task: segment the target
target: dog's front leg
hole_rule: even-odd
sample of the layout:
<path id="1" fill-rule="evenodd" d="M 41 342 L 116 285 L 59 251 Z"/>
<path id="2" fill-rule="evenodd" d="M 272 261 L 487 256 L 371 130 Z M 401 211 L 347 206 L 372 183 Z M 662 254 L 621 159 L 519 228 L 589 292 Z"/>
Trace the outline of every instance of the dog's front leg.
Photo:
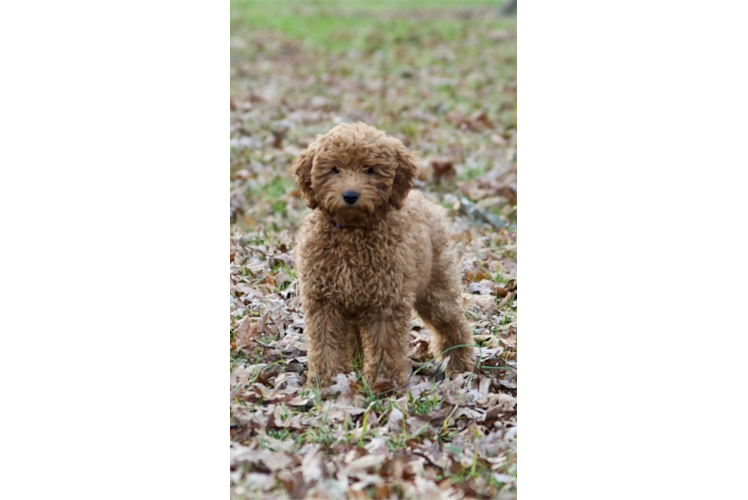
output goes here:
<path id="1" fill-rule="evenodd" d="M 355 329 L 343 316 L 336 307 L 319 302 L 305 303 L 305 310 L 306 332 L 311 346 L 308 353 L 309 363 L 308 383 L 313 386 L 324 387 L 330 385 L 334 376 L 340 373 L 347 373 L 351 371 L 351 359 L 352 353 L 351 342 L 355 342 Z"/>
<path id="2" fill-rule="evenodd" d="M 411 316 L 410 309 L 395 310 L 388 315 L 367 318 L 361 325 L 361 338 L 364 354 L 364 373 L 367 383 L 377 390 L 384 390 L 405 385 L 410 374 L 411 368 L 407 356 L 409 348 L 409 331 Z"/>

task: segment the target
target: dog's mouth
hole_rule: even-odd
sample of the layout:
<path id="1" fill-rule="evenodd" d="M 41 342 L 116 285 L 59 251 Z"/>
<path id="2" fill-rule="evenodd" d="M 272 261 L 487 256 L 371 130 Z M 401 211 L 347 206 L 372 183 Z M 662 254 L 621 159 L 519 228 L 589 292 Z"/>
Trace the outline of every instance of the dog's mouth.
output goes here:
<path id="1" fill-rule="evenodd" d="M 344 227 L 355 227 L 364 225 L 371 215 L 358 203 L 352 205 L 338 206 L 328 212 L 331 218 L 337 224 Z"/>
<path id="2" fill-rule="evenodd" d="M 371 195 L 365 192 L 360 191 L 354 194 L 352 193 L 338 193 L 334 196 L 329 196 L 325 198 L 320 208 L 329 214 L 330 218 L 334 220 L 341 225 L 363 225 L 377 214 L 378 208 L 372 199 Z"/>
<path id="3" fill-rule="evenodd" d="M 345 216 L 349 216 L 356 217 L 360 215 L 363 215 L 369 212 L 368 208 L 366 204 L 361 202 L 361 200 L 357 200 L 356 202 L 350 203 L 337 204 L 337 206 L 333 207 L 333 211 L 334 211 L 340 214 L 345 214 Z"/>

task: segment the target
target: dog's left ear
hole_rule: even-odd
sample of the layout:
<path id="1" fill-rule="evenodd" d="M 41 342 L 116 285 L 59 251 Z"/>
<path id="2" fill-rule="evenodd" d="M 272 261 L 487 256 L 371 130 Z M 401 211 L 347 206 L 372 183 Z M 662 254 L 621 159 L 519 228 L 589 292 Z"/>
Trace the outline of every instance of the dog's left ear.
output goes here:
<path id="1" fill-rule="evenodd" d="M 295 176 L 305 202 L 310 209 L 317 208 L 317 201 L 312 187 L 311 174 L 317 147 L 316 148 L 316 141 L 297 157 L 291 169 L 291 174 Z"/>
<path id="2" fill-rule="evenodd" d="M 416 154 L 408 151 L 402 143 L 399 143 L 396 148 L 396 160 L 398 164 L 389 201 L 390 205 L 396 209 L 402 208 L 404 202 L 420 169 L 418 163 L 418 158 Z"/>

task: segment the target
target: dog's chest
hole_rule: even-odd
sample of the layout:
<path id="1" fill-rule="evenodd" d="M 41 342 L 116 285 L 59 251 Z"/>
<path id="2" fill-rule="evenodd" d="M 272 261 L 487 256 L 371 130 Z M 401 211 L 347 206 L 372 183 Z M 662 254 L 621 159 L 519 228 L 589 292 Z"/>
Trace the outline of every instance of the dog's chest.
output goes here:
<path id="1" fill-rule="evenodd" d="M 396 299 L 402 294 L 403 274 L 402 252 L 398 242 L 390 238 L 377 237 L 378 235 L 354 238 L 351 234 L 349 238 L 330 238 L 321 252 L 310 256 L 308 264 L 309 282 L 317 292 L 321 294 L 323 299 L 333 303 L 351 313 L 357 313 L 360 309 L 383 304 Z"/>

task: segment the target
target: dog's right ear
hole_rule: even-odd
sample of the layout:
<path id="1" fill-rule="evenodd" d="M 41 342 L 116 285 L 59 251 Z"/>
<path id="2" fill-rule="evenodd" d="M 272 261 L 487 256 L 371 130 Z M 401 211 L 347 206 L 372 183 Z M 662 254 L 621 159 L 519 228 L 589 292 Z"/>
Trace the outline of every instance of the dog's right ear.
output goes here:
<path id="1" fill-rule="evenodd" d="M 396 210 L 402 208 L 404 202 L 419 171 L 417 155 L 412 152 L 408 152 L 403 144 L 395 138 L 396 143 L 395 147 L 396 155 L 397 167 L 389 202 Z"/>
<path id="2" fill-rule="evenodd" d="M 291 168 L 291 173 L 296 177 L 296 181 L 300 189 L 306 204 L 311 209 L 317 208 L 317 203 L 312 188 L 311 173 L 314 159 L 317 149 L 313 143 L 309 148 L 299 155 Z"/>

